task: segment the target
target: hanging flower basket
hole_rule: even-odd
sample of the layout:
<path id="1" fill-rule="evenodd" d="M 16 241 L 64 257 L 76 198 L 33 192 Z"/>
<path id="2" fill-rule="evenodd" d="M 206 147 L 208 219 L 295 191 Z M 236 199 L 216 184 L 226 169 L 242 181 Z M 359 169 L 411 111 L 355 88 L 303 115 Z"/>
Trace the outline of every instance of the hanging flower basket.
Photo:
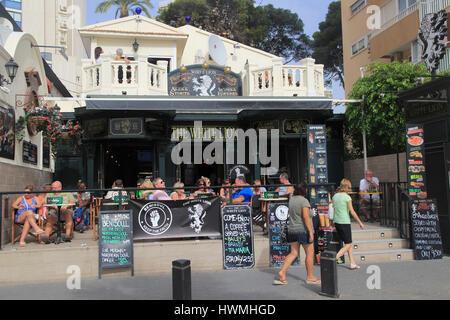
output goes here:
<path id="1" fill-rule="evenodd" d="M 64 140 L 69 140 L 70 138 L 69 132 L 65 131 L 67 132 L 62 132 L 61 135 L 61 139 Z"/>
<path id="2" fill-rule="evenodd" d="M 27 126 L 28 132 L 30 136 L 34 136 L 38 134 L 42 129 L 45 124 L 45 120 L 43 120 L 43 118 L 39 116 L 29 116 L 27 119 Z"/>
<path id="3" fill-rule="evenodd" d="M 24 136 L 25 127 L 27 127 L 30 136 L 34 136 L 41 132 L 45 143 L 50 143 L 53 156 L 55 157 L 57 152 L 57 144 L 61 137 L 62 120 L 62 116 L 55 107 L 50 107 L 46 103 L 43 107 L 29 108 L 24 108 L 25 116 L 21 116 L 16 123 L 16 137 L 19 142 L 23 140 Z"/>

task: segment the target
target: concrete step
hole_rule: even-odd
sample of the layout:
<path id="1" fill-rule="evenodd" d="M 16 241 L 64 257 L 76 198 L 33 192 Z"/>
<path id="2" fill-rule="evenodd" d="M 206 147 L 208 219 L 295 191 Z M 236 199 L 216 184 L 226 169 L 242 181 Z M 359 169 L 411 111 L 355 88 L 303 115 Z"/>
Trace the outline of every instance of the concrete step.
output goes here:
<path id="1" fill-rule="evenodd" d="M 372 263 L 393 262 L 410 261 L 414 260 L 414 250 L 410 249 L 400 249 L 396 250 L 384 250 L 366 251 L 354 252 L 355 259 L 357 264 Z"/>
<path id="2" fill-rule="evenodd" d="M 378 240 L 391 239 L 400 238 L 400 233 L 397 229 L 387 228 L 382 228 L 362 230 L 357 230 L 354 228 L 352 228 L 352 237 L 354 242 L 358 241 L 369 240 Z"/>
<path id="3" fill-rule="evenodd" d="M 353 248 L 355 253 L 358 252 L 373 251 L 388 250 L 409 249 L 409 241 L 404 239 L 385 239 L 383 240 L 361 240 L 353 242 Z"/>

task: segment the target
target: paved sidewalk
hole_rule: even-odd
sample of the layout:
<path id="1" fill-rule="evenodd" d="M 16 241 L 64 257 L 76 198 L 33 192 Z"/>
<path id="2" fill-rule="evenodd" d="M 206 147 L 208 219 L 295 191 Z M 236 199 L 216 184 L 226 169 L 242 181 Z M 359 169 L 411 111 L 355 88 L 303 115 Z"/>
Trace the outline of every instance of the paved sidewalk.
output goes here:
<path id="1" fill-rule="evenodd" d="M 368 265 L 362 265 L 360 270 L 352 271 L 343 266 L 338 267 L 338 281 L 342 299 L 386 300 L 407 299 L 450 299 L 450 258 L 446 257 L 442 260 L 428 261 L 410 261 L 378 264 L 381 271 L 381 290 L 368 290 L 367 285 L 367 279 L 372 275 L 367 273 Z M 328 299 L 319 295 L 320 285 L 305 285 L 306 272 L 304 267 L 293 267 L 289 270 L 287 279 L 290 284 L 283 286 L 273 286 L 272 281 L 277 273 L 278 269 L 235 271 L 225 271 L 202 273 L 198 273 L 193 270 L 192 277 L 192 294 L 194 300 L 313 300 Z M 115 300 L 172 300 L 172 282 L 171 275 L 156 275 L 144 277 L 105 278 L 101 280 L 86 280 L 81 282 L 81 290 L 68 290 L 65 283 L 52 283 L 5 287 L 0 287 L 0 299 L 77 300 L 94 300 L 98 299 Z M 315 267 L 315 275 L 320 277 L 320 267 Z"/>

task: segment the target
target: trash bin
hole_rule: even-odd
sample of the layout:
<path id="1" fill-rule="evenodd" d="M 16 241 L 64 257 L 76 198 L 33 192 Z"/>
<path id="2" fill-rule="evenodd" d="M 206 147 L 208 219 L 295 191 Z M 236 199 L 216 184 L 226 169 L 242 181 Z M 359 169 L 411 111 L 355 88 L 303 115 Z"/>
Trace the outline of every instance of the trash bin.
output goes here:
<path id="1" fill-rule="evenodd" d="M 318 294 L 325 296 L 335 298 L 339 298 L 340 294 L 338 289 L 337 268 L 337 264 L 336 257 L 337 253 L 332 251 L 327 250 L 322 253 L 321 258 L 320 266 L 321 270 L 321 292 Z"/>

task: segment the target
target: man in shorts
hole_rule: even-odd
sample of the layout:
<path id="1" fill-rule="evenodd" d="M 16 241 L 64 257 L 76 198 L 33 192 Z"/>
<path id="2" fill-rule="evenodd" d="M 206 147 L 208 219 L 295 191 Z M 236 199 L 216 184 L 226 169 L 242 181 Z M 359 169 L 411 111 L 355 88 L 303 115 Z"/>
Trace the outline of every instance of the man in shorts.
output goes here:
<path id="1" fill-rule="evenodd" d="M 48 193 L 45 199 L 44 204 L 48 204 L 49 198 L 62 197 L 63 199 L 63 204 L 69 204 L 74 206 L 61 206 L 60 211 L 61 220 L 65 222 L 65 233 L 63 236 L 63 241 L 67 242 L 71 242 L 71 234 L 73 222 L 73 208 L 76 204 L 76 200 L 72 193 L 64 193 L 60 192 L 62 189 L 62 184 L 59 180 L 52 183 L 52 189 L 53 193 Z M 49 238 L 52 231 L 54 225 L 58 223 L 58 206 L 48 206 L 47 221 L 45 228 L 45 232 L 41 239 L 45 244 L 49 244 L 50 242 Z"/>
<path id="2" fill-rule="evenodd" d="M 360 208 L 362 213 L 364 217 L 364 222 L 371 222 L 375 221 L 379 222 L 379 217 L 378 219 L 380 208 L 380 194 L 373 194 L 371 195 L 366 193 L 376 193 L 380 191 L 379 182 L 378 178 L 373 177 L 373 173 L 371 170 L 367 170 L 365 174 L 365 178 L 360 181 Z M 372 198 L 372 210 L 371 209 L 371 196 Z M 371 210 L 374 215 L 371 217 Z"/>

